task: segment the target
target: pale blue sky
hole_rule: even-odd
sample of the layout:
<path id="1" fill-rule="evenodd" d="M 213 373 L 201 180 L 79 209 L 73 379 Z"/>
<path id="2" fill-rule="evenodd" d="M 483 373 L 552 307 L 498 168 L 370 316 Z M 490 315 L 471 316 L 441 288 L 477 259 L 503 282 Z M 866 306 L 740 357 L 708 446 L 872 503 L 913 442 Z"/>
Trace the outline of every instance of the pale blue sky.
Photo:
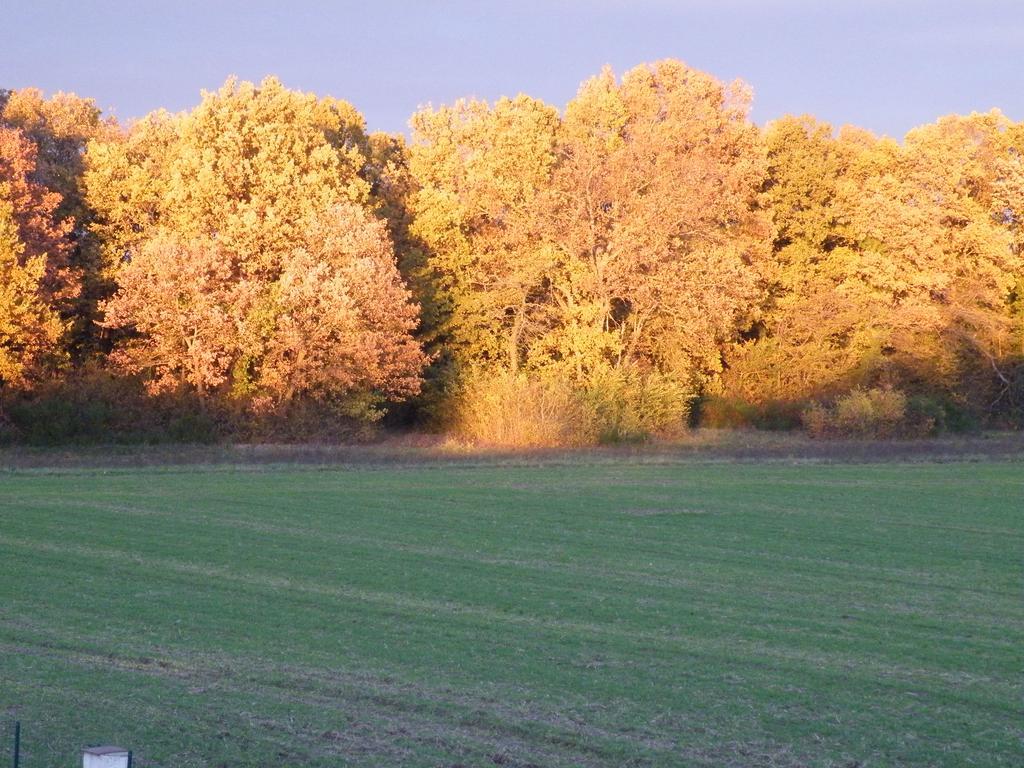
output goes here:
<path id="1" fill-rule="evenodd" d="M 175 111 L 195 105 L 201 88 L 214 89 L 231 73 L 249 80 L 276 73 L 288 86 L 349 99 L 364 113 L 371 129 L 402 130 L 417 104 L 449 102 L 460 96 L 497 97 L 523 91 L 562 107 L 582 81 L 610 63 L 618 72 L 645 61 L 674 56 L 727 81 L 740 76 L 755 89 L 754 117 L 759 123 L 785 113 L 811 112 L 838 125 L 849 121 L 895 137 L 942 114 L 1000 107 L 1013 119 L 1024 120 L 1024 0 L 706 0 L 578 0 L 362 2 L 195 0 L 6 0 L 0 37 L 0 87 L 37 86 L 48 92 L 61 89 L 89 96 L 124 120 L 163 106 Z"/>

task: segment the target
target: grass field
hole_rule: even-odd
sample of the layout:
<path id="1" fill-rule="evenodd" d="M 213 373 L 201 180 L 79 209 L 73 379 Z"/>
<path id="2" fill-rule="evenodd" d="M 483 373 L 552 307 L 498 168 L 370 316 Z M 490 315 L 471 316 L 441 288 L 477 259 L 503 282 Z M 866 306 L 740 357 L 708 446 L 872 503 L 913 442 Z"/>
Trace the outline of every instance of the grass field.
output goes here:
<path id="1" fill-rule="evenodd" d="M 1024 752 L 1024 464 L 1016 462 L 862 465 L 710 462 L 648 462 L 625 460 L 599 463 L 326 469 L 310 467 L 20 470 L 0 476 L 0 746 L 15 717 L 23 721 L 23 768 L 73 766 L 82 745 L 111 741 L 134 749 L 137 766 L 846 766 L 1021 766 Z"/>

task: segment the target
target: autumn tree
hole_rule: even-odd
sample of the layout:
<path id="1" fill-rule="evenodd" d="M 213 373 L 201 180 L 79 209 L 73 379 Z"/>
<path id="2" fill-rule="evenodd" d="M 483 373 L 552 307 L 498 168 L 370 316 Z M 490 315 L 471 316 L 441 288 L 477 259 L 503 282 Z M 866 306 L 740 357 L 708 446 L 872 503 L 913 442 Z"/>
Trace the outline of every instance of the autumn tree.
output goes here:
<path id="1" fill-rule="evenodd" d="M 89 140 L 111 135 L 115 128 L 114 122 L 103 117 L 94 100 L 80 97 L 72 93 L 56 92 L 48 100 L 39 89 L 28 88 L 12 91 L 2 110 L 2 122 L 19 129 L 37 147 L 37 178 L 44 186 L 61 195 L 61 203 L 56 213 L 59 219 L 71 218 L 84 228 L 89 218 L 85 205 L 82 175 L 84 168 L 84 152 Z"/>
<path id="2" fill-rule="evenodd" d="M 785 118 L 769 125 L 764 136 L 770 162 L 765 196 L 777 233 L 766 273 L 772 276 L 761 320 L 748 340 L 733 350 L 726 379 L 726 391 L 750 402 L 804 399 L 877 384 L 939 394 L 967 406 L 982 407 L 1005 375 L 997 362 L 1005 356 L 1013 334 L 1010 307 L 1021 270 L 1020 253 L 1013 246 L 1013 206 L 1002 191 L 1012 187 L 1011 124 L 1000 113 L 948 117 L 910 132 L 902 145 L 849 127 L 834 136 L 831 127 L 808 118 Z"/>
<path id="3" fill-rule="evenodd" d="M 993 215 L 1010 233 L 1013 255 L 1018 259 L 1024 259 L 1024 121 L 1007 127 L 1003 137 L 1003 150 L 995 164 L 995 177 L 992 188 L 993 194 Z M 1009 369 L 1000 381 L 1003 386 L 997 398 L 1005 395 L 1012 417 L 1019 420 L 1024 410 L 1024 270 L 1018 273 L 1009 299 L 1010 332 L 1004 361 Z"/>
<path id="4" fill-rule="evenodd" d="M 410 147 L 404 135 L 378 132 L 370 135 L 367 142 L 368 158 L 361 175 L 370 185 L 370 201 L 376 215 L 384 220 L 397 258 L 399 271 L 419 309 L 415 337 L 427 354 L 429 361 L 422 374 L 423 384 L 418 395 L 408 398 L 389 412 L 395 423 L 440 423 L 446 402 L 445 392 L 451 383 L 453 370 L 449 328 L 450 306 L 438 272 L 429 257 L 430 250 L 415 230 L 416 222 L 413 204 L 420 187 L 412 171 Z"/>
<path id="5" fill-rule="evenodd" d="M 630 70 L 618 84 L 609 70 L 585 84 L 567 108 L 559 135 L 559 163 L 542 206 L 543 231 L 556 260 L 550 276 L 553 302 L 563 334 L 542 341 L 552 359 L 560 359 L 579 377 L 606 366 L 632 366 L 665 374 L 682 384 L 700 388 L 720 373 L 722 349 L 735 335 L 739 321 L 758 296 L 758 276 L 753 266 L 764 247 L 767 228 L 756 197 L 765 168 L 757 130 L 748 120 L 749 92 L 740 82 L 727 86 L 706 74 L 671 60 Z"/>
<path id="6" fill-rule="evenodd" d="M 415 231 L 430 250 L 429 261 L 448 301 L 448 328 L 456 360 L 467 370 L 550 378 L 574 387 L 603 410 L 621 410 L 613 402 L 639 393 L 653 380 L 674 404 L 669 410 L 680 424 L 688 394 L 720 372 L 720 354 L 759 288 L 752 262 L 766 231 L 756 201 L 762 170 L 757 130 L 747 119 L 748 96 L 742 85 L 727 86 L 678 62 L 668 61 L 632 70 L 618 83 L 609 70 L 584 85 L 562 119 L 549 106 L 524 96 L 489 104 L 473 101 L 419 113 L 413 118 L 414 138 L 411 166 L 420 188 L 414 198 Z"/>
<path id="7" fill-rule="evenodd" d="M 445 295 L 444 320 L 449 351 L 458 366 L 501 365 L 515 372 L 524 358 L 524 335 L 539 297 L 535 296 L 551 259 L 535 228 L 539 195 L 546 189 L 555 160 L 556 110 L 537 100 L 521 95 L 513 99 L 501 99 L 492 107 L 481 101 L 461 101 L 450 107 L 424 110 L 413 117 L 414 147 L 410 166 L 419 188 L 413 204 L 416 216 L 413 231 L 431 252 L 429 268 L 435 273 Z"/>
<path id="8" fill-rule="evenodd" d="M 112 282 L 118 269 L 167 217 L 167 195 L 172 176 L 171 164 L 177 150 L 178 134 L 182 120 L 158 109 L 127 128 L 102 140 L 92 141 L 88 146 L 84 179 L 88 203 L 98 212 L 90 226 L 101 244 L 101 270 Z"/>
<path id="9" fill-rule="evenodd" d="M 124 370 L 144 374 L 153 389 L 187 387 L 204 395 L 221 394 L 267 409 L 300 397 L 370 402 L 383 397 L 400 398 L 415 392 L 424 357 L 411 335 L 417 311 L 400 279 L 385 224 L 372 215 L 369 184 L 363 177 L 367 141 L 360 116 L 346 103 L 287 90 L 275 79 L 256 85 L 231 81 L 187 115 L 153 114 L 113 141 L 90 145 L 87 178 L 90 200 L 100 214 L 96 227 L 106 242 L 106 259 L 120 284 L 116 295 L 104 305 L 106 325 L 129 333 L 112 357 Z"/>
<path id="10" fill-rule="evenodd" d="M 1010 232 L 1014 253 L 1019 256 L 1024 254 L 1024 121 L 1013 124 L 1007 124 L 1001 136 L 1002 150 L 995 159 L 993 171 L 992 192 L 993 215 L 997 222 L 1006 227 Z"/>
<path id="11" fill-rule="evenodd" d="M 949 116 L 907 134 L 898 168 L 903 217 L 893 219 L 894 226 L 876 225 L 876 235 L 885 240 L 878 253 L 902 265 L 909 262 L 913 269 L 895 328 L 914 348 L 914 360 L 959 401 L 987 410 L 1007 382 L 1000 361 L 1015 352 L 1010 307 L 1013 292 L 1024 272 L 1024 257 L 1014 245 L 1014 233 L 1001 198 L 1010 176 L 1003 173 L 1013 155 L 1011 122 L 998 111 L 966 116 Z M 867 228 L 871 211 L 864 212 L 862 227 Z"/>
<path id="12" fill-rule="evenodd" d="M 858 202 L 848 181 L 856 156 L 871 151 L 882 157 L 897 151 L 895 145 L 864 134 L 847 133 L 837 139 L 831 126 L 807 116 L 782 118 L 769 124 L 763 134 L 768 163 L 763 202 L 773 221 L 773 248 L 762 269 L 768 288 L 746 339 L 730 350 L 724 382 L 728 395 L 756 404 L 784 400 L 800 401 L 852 386 L 888 344 L 891 302 L 884 294 L 884 288 L 865 279 L 871 269 L 860 246 L 861 237 L 851 224 L 851 206 Z"/>
<path id="13" fill-rule="evenodd" d="M 287 400 L 303 392 L 320 398 L 338 391 L 380 393 L 397 400 L 416 394 L 420 387 L 419 373 L 425 358 L 412 333 L 418 322 L 417 310 L 395 267 L 395 258 L 384 222 L 372 219 L 369 213 L 353 203 L 340 203 L 310 222 L 302 237 L 293 247 L 277 285 L 272 315 L 276 323 L 260 353 L 261 386 L 274 397 Z"/>
<path id="14" fill-rule="evenodd" d="M 0 127 L 0 182 L 3 186 L 3 195 L 9 204 L 27 260 L 44 257 L 45 262 L 44 287 L 50 301 L 59 301 L 74 295 L 78 288 L 75 271 L 69 263 L 70 244 L 66 236 L 73 225 L 73 221 L 57 219 L 56 211 L 61 201 L 60 194 L 39 183 L 36 176 L 37 148 L 19 129 Z"/>
<path id="15" fill-rule="evenodd" d="M 65 330 L 64 325 L 46 298 L 45 282 L 47 269 L 47 254 L 28 255 L 26 246 L 22 240 L 11 200 L 6 193 L 6 184 L 0 181 L 0 397 L 6 389 L 25 387 L 46 372 L 54 358 L 59 356 L 57 346 Z"/>
<path id="16" fill-rule="evenodd" d="M 405 400 L 405 409 L 499 442 L 576 442 L 633 437 L 681 425 L 695 395 L 718 395 L 757 408 L 799 414 L 809 401 L 821 401 L 818 414 L 838 413 L 840 401 L 943 404 L 1004 422 L 1024 415 L 1024 126 L 997 112 L 950 116 L 913 130 L 900 142 L 849 126 L 838 130 L 809 116 L 780 118 L 760 130 L 749 121 L 750 91 L 669 60 L 634 68 L 618 79 L 609 69 L 585 82 L 563 112 L 528 95 L 421 109 L 411 119 L 412 137 L 367 133 L 361 114 L 344 101 L 288 90 L 271 77 L 256 85 L 232 79 L 186 114 L 153 113 L 123 129 L 103 117 L 92 100 L 28 89 L 0 93 L 0 381 L 23 390 L 56 371 L 94 370 L 88 361 L 104 361 L 156 392 L 186 392 L 210 401 L 279 415 L 322 404 L 373 417 L 382 401 Z"/>
<path id="17" fill-rule="evenodd" d="M 57 221 L 54 213 L 60 202 L 60 196 L 35 181 L 37 148 L 20 130 L 0 126 L 0 383 L 22 387 L 53 367 L 44 364 L 59 361 L 61 357 L 60 343 L 66 330 L 57 310 L 77 289 L 74 272 L 68 265 L 69 244 L 65 236 L 71 223 Z"/>
<path id="18" fill-rule="evenodd" d="M 74 357 L 80 360 L 100 352 L 95 336 L 96 305 L 111 289 L 110 283 L 104 279 L 99 258 L 100 244 L 89 228 L 95 215 L 86 200 L 83 178 L 85 148 L 90 140 L 113 135 L 116 126 L 112 120 L 104 118 L 93 100 L 62 92 L 55 93 L 47 100 L 39 89 L 27 88 L 11 92 L 0 112 L 0 124 L 15 128 L 35 147 L 36 163 L 32 179 L 57 196 L 58 203 L 51 213 L 66 242 L 51 252 L 51 262 L 58 257 L 65 261 L 67 283 L 59 308 L 62 316 L 70 325 L 66 345 Z"/>

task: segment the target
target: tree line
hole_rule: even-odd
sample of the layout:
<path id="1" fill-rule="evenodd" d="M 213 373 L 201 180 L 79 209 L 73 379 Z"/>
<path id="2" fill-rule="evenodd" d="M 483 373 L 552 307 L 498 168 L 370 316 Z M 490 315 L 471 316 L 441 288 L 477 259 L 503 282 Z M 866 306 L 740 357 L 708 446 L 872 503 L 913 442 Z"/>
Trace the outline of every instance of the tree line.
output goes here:
<path id="1" fill-rule="evenodd" d="M 479 441 L 514 445 L 593 443 L 669 434 L 689 425 L 805 427 L 816 434 L 918 434 L 970 424 L 1018 426 L 1024 416 L 1024 129 L 997 111 L 947 116 L 895 140 L 801 116 L 785 116 L 760 129 L 749 118 L 751 91 L 668 59 L 616 76 L 608 69 L 584 83 L 563 112 L 529 95 L 421 109 L 410 120 L 411 137 L 369 132 L 351 103 L 287 89 L 273 77 L 256 84 L 231 79 L 185 114 L 157 111 L 125 127 L 103 116 L 91 99 L 30 89 L 0 92 L 0 434 L 7 439 L 298 438 L 350 434 L 380 420 L 430 425 Z"/>

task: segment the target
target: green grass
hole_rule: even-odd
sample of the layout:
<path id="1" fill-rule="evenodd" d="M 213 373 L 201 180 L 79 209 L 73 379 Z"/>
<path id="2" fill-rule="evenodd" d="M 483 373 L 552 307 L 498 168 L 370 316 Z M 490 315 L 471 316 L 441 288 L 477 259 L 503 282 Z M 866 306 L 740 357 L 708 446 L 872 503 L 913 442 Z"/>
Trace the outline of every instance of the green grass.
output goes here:
<path id="1" fill-rule="evenodd" d="M 111 741 L 134 749 L 138 766 L 820 766 L 1018 766 L 1024 763 L 1024 465 L 1012 462 L 872 465 L 803 465 L 681 462 L 653 465 L 626 459 L 602 464 L 331 469 L 301 468 L 15 472 L 0 476 L 0 726 L 23 720 L 23 768 L 72 766 L 82 745 Z"/>

